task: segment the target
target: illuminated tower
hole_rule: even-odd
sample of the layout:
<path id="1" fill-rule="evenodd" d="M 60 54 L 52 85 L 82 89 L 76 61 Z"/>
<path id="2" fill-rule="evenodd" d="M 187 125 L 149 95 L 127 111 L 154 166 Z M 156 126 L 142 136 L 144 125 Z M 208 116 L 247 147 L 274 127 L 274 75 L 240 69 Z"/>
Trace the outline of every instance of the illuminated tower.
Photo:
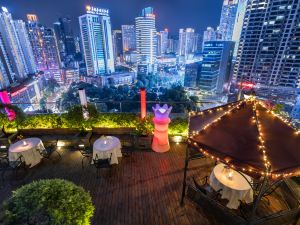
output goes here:
<path id="1" fill-rule="evenodd" d="M 33 14 L 28 14 L 27 17 L 27 26 L 29 38 L 29 40 L 31 44 L 34 57 L 35 61 L 35 64 L 38 71 L 42 71 L 47 70 L 47 63 L 45 54 L 44 49 L 44 44 L 42 26 L 39 24 L 37 16 Z"/>
<path id="2" fill-rule="evenodd" d="M 0 13 L 0 35 L 2 40 L 2 44 L 6 53 L 6 56 L 14 74 L 13 77 L 16 79 L 21 80 L 27 77 L 28 71 L 26 64 L 25 58 L 20 44 L 11 14 L 8 11 L 5 7 L 2 7 L 2 9 Z"/>
<path id="3" fill-rule="evenodd" d="M 164 30 L 159 32 L 157 37 L 158 45 L 158 50 L 157 54 L 158 56 L 163 55 L 167 53 L 169 41 L 168 36 L 168 29 L 166 29 Z"/>
<path id="4" fill-rule="evenodd" d="M 110 18 L 109 14 L 109 10 L 88 6 L 86 7 L 87 13 L 79 17 L 81 36 L 85 59 L 87 70 L 87 75 L 91 76 L 96 75 L 102 75 L 106 73 L 112 73 L 115 71 L 114 66 L 113 46 L 112 39 L 112 34 Z"/>
<path id="5" fill-rule="evenodd" d="M 247 5 L 245 16 L 237 54 L 237 58 L 234 70 L 234 75 L 237 81 L 249 81 L 260 85 L 260 87 L 283 89 L 295 88 L 299 87 L 300 69 L 300 53 L 299 49 L 300 43 L 300 22 L 299 18 L 300 12 L 300 6 L 299 1 L 291 0 L 287 1 L 283 0 L 274 1 L 256 0 L 250 0 Z"/>
<path id="6" fill-rule="evenodd" d="M 179 55 L 181 56 L 185 56 L 186 60 L 188 57 L 188 56 L 195 52 L 196 48 L 195 47 L 195 40 L 198 36 L 195 34 L 195 30 L 191 28 L 187 28 L 186 30 L 182 29 L 179 30 Z"/>
<path id="7" fill-rule="evenodd" d="M 221 35 L 221 40 L 226 41 L 231 41 L 232 39 L 233 33 L 236 17 L 238 10 L 238 0 L 224 0 L 221 13 L 220 23 L 219 27 L 219 31 Z"/>
<path id="8" fill-rule="evenodd" d="M 141 16 L 135 18 L 136 30 L 136 45 L 138 56 L 138 62 L 140 63 L 144 63 L 152 66 L 154 65 L 156 61 L 157 41 L 157 34 L 155 24 L 155 16 L 153 12 L 153 8 L 152 7 L 148 7 L 144 9 L 143 8 Z"/>
<path id="9" fill-rule="evenodd" d="M 19 39 L 21 48 L 24 55 L 25 60 L 28 71 L 29 74 L 33 74 L 37 72 L 33 53 L 32 48 L 30 43 L 26 26 L 25 22 L 21 20 L 15 20 L 14 23 L 18 39 Z"/>

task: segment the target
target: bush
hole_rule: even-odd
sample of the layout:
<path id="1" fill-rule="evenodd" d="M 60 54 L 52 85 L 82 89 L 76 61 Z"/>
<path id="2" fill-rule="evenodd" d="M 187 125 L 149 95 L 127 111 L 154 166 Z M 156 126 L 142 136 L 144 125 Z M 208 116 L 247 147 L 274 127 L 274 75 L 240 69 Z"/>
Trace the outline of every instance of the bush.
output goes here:
<path id="1" fill-rule="evenodd" d="M 23 225 L 27 224 L 38 225 L 50 224 L 61 225 L 89 225 L 94 212 L 94 207 L 92 203 L 90 194 L 86 192 L 83 188 L 77 186 L 71 182 L 59 179 L 53 179 L 51 180 L 45 180 L 35 181 L 29 184 L 25 185 L 13 192 L 12 197 L 6 202 L 4 204 L 5 215 L 4 216 L 5 224 L 10 225 L 16 224 Z"/>

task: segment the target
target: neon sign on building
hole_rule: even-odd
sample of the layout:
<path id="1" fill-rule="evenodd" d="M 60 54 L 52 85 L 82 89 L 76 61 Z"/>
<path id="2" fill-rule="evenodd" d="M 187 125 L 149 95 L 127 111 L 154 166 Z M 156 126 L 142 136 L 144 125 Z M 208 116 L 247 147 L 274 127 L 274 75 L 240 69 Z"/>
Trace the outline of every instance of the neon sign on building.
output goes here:
<path id="1" fill-rule="evenodd" d="M 92 14 L 104 16 L 109 16 L 109 10 L 107 9 L 99 8 L 88 5 L 86 7 L 86 11 L 88 14 Z"/>

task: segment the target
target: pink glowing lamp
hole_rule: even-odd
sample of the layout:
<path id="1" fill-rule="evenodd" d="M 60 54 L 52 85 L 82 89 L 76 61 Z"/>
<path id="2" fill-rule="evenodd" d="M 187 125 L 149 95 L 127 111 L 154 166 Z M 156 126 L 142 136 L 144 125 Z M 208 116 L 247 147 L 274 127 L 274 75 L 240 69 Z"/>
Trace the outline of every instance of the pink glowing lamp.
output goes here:
<path id="1" fill-rule="evenodd" d="M 154 135 L 152 143 L 152 147 L 153 151 L 158 152 L 165 152 L 169 151 L 170 148 L 168 134 L 168 126 L 171 120 L 170 121 L 169 115 L 172 109 L 172 107 L 168 107 L 168 106 L 169 105 L 165 104 L 161 107 L 158 103 L 156 106 L 152 108 L 155 116 L 153 120 L 154 126 Z"/>

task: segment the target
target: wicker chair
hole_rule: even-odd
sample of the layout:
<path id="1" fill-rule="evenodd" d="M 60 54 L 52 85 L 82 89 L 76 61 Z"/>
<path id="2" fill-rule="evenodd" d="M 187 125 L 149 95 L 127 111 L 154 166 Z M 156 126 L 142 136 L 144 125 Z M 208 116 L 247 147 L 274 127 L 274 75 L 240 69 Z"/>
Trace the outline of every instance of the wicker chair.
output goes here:
<path id="1" fill-rule="evenodd" d="M 21 169 L 27 170 L 28 167 L 30 167 L 30 165 L 26 165 L 24 157 L 21 155 L 14 161 L 9 161 L 8 158 L 0 158 L 0 164 L 1 178 L 2 182 L 4 182 L 4 178 L 6 173 L 10 171 L 11 171 L 17 176 L 18 171 Z"/>
<path id="2" fill-rule="evenodd" d="M 88 162 L 91 162 L 92 156 L 92 150 L 88 147 L 83 147 L 85 148 L 80 148 L 79 150 L 82 156 L 82 160 L 81 165 L 82 163 L 82 169 L 84 169 L 84 160 L 86 160 L 87 158 Z"/>
<path id="3" fill-rule="evenodd" d="M 213 199 L 217 199 L 220 195 L 220 192 L 223 190 L 221 189 L 217 191 L 213 190 L 213 188 L 209 185 L 208 180 L 208 176 L 206 176 L 202 178 L 201 177 L 200 181 L 201 182 L 197 181 L 195 177 L 193 177 L 193 181 L 195 186 L 197 190 L 202 192 L 204 194 Z"/>

